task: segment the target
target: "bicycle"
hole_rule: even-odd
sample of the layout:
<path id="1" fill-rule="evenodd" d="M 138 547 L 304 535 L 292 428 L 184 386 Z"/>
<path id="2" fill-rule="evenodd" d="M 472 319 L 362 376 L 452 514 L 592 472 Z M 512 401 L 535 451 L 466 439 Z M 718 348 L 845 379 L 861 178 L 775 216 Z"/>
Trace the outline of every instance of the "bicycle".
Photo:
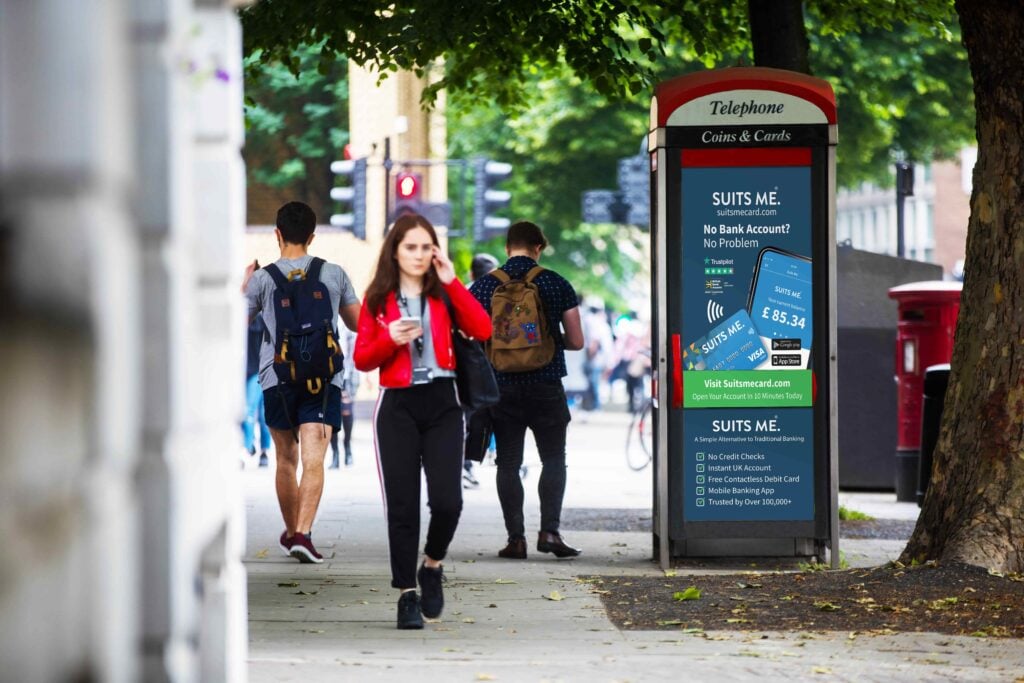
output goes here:
<path id="1" fill-rule="evenodd" d="M 627 433 L 626 444 L 626 455 L 627 465 L 634 471 L 641 471 L 647 467 L 652 460 L 653 440 L 653 431 L 652 400 L 648 395 L 638 403 L 633 404 L 638 406 L 633 412 Z"/>

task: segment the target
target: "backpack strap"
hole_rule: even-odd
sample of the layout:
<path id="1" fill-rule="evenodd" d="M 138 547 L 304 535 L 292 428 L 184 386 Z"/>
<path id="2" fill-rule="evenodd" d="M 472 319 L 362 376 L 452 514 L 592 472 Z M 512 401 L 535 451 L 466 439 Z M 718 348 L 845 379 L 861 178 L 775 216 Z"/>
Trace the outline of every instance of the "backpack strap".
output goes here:
<path id="1" fill-rule="evenodd" d="M 503 284 L 509 282 L 511 278 L 507 273 L 500 269 L 494 269 L 490 274 L 497 278 L 500 284 Z"/>
<path id="2" fill-rule="evenodd" d="M 306 271 L 306 278 L 311 281 L 319 281 L 320 272 L 326 260 L 318 257 L 314 257 Z"/>
<path id="3" fill-rule="evenodd" d="M 524 282 L 530 283 L 534 279 L 542 272 L 546 269 L 538 265 L 530 269 L 523 278 Z"/>
<path id="4" fill-rule="evenodd" d="M 264 269 L 272 278 L 277 288 L 286 290 L 288 286 L 288 280 L 277 266 L 273 263 L 264 267 Z"/>

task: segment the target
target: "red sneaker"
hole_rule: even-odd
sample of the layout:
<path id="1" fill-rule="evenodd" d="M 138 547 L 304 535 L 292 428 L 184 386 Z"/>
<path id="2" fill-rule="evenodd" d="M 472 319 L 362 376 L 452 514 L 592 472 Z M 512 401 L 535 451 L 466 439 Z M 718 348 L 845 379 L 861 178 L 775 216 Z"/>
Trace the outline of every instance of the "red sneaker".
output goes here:
<path id="1" fill-rule="evenodd" d="M 317 551 L 311 540 L 311 534 L 296 533 L 290 540 L 292 545 L 291 546 L 290 555 L 303 563 L 323 563 L 323 556 Z"/>
<path id="2" fill-rule="evenodd" d="M 279 541 L 279 545 L 283 552 L 285 556 L 290 556 L 293 543 L 293 537 L 288 536 L 287 530 L 282 532 Z"/>

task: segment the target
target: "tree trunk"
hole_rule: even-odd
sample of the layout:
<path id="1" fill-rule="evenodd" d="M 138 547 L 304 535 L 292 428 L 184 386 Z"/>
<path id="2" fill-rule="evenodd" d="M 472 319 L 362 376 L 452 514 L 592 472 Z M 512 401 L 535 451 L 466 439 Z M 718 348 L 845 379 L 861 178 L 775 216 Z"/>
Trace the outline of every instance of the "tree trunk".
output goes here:
<path id="1" fill-rule="evenodd" d="M 1019 0 L 957 0 L 956 4 L 974 82 L 979 153 L 974 172 L 963 294 L 952 362 L 952 370 L 939 439 L 934 456 L 932 477 L 915 532 L 903 553 L 903 560 L 955 560 L 1003 571 L 1024 571 L 1024 308 L 1024 54 L 1024 7 Z"/>
<path id="2" fill-rule="evenodd" d="M 755 66 L 779 68 L 810 74 L 809 57 L 809 46 L 803 14 L 801 0 L 748 0 L 748 13 Z"/>

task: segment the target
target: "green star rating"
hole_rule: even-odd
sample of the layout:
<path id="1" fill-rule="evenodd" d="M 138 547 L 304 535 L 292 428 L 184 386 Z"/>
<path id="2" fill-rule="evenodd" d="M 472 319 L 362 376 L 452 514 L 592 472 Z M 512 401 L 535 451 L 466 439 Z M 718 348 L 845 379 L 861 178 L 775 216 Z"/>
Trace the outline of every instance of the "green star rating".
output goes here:
<path id="1" fill-rule="evenodd" d="M 730 275 L 734 274 L 734 268 L 730 267 L 707 267 L 703 270 L 705 275 Z"/>

